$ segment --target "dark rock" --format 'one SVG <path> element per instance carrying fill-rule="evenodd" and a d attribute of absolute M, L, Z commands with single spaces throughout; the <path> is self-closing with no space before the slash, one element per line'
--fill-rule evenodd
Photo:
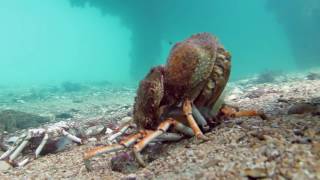
<path fill-rule="evenodd" d="M 69 113 L 64 112 L 56 115 L 55 116 L 56 118 L 65 119 L 74 118 L 72 117 L 74 116 Z"/>
<path fill-rule="evenodd" d="M 63 90 L 66 92 L 75 92 L 80 91 L 86 88 L 82 85 L 78 83 L 69 82 L 67 81 L 68 82 L 63 82 L 61 85 Z"/>
<path fill-rule="evenodd" d="M 310 103 L 299 103 L 294 105 L 293 105 L 289 108 L 288 113 L 289 114 L 301 114 L 310 113 L 314 112 L 317 108 L 318 107 Z"/>
<path fill-rule="evenodd" d="M 139 165 L 136 161 L 134 157 L 133 153 L 123 152 L 122 153 L 118 153 L 116 156 L 111 159 L 111 168 L 114 172 L 115 171 L 127 174 L 135 172 L 139 169 Z"/>
<path fill-rule="evenodd" d="M 275 82 L 276 78 L 277 77 L 283 74 L 281 71 L 275 71 L 267 70 L 258 75 L 257 79 L 253 82 L 258 84 L 263 83 L 270 83 Z"/>
<path fill-rule="evenodd" d="M 50 119 L 48 117 L 44 117 L 19 111 L 11 110 L 5 110 L 0 112 L 0 124 L 2 124 L 2 126 L 0 126 L 0 131 L 4 131 L 13 132 L 18 129 L 24 129 L 32 127 L 36 127 L 44 123 L 49 122 Z"/>
<path fill-rule="evenodd" d="M 308 137 L 298 137 L 294 138 L 291 142 L 291 143 L 298 144 L 308 144 L 312 142 L 312 139 Z"/>
<path fill-rule="evenodd" d="M 84 101 L 79 99 L 75 99 L 71 101 L 74 103 L 82 103 Z"/>
<path fill-rule="evenodd" d="M 311 72 L 307 75 L 307 79 L 310 80 L 316 80 L 320 79 L 320 73 L 317 73 Z"/>
<path fill-rule="evenodd" d="M 111 159 L 111 167 L 113 171 L 115 171 L 127 174 L 136 172 L 140 167 L 140 166 L 136 160 L 132 152 L 121 152 L 123 153 L 118 153 L 116 156 Z M 145 162 L 149 163 L 154 160 L 159 158 L 163 154 L 160 152 L 165 152 L 164 147 L 164 145 L 159 143 L 155 143 L 157 144 L 148 145 L 141 153 Z"/>
<path fill-rule="evenodd" d="M 264 94 L 265 92 L 265 90 L 260 88 L 258 89 L 250 92 L 245 96 L 252 99 L 254 98 L 258 98 Z"/>

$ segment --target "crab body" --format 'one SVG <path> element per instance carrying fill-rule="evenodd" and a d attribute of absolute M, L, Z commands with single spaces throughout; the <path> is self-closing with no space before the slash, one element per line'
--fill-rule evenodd
<path fill-rule="evenodd" d="M 171 51 L 165 66 L 159 66 L 151 69 L 147 76 L 140 83 L 135 100 L 134 109 L 134 120 L 140 129 L 155 129 L 161 121 L 161 115 L 171 110 L 180 104 L 186 99 L 190 99 L 194 104 L 202 109 L 211 109 L 214 105 L 224 88 L 228 80 L 230 72 L 230 63 L 231 57 L 229 53 L 218 43 L 217 39 L 208 33 L 199 33 L 175 45 Z"/>
<path fill-rule="evenodd" d="M 175 45 L 172 49 L 165 65 L 152 68 L 145 78 L 140 82 L 135 99 L 133 114 L 133 121 L 137 126 L 139 131 L 116 144 L 108 146 L 97 147 L 84 153 L 84 162 L 88 170 L 92 169 L 89 159 L 100 154 L 117 151 L 127 148 L 133 145 L 133 152 L 137 160 L 141 166 L 146 166 L 140 153 L 149 143 L 160 139 L 166 141 L 175 141 L 187 136 L 195 136 L 199 139 L 204 140 L 209 140 L 202 132 L 208 130 L 207 126 L 211 115 L 210 112 L 224 88 L 228 80 L 230 72 L 230 64 L 231 56 L 218 42 L 216 38 L 208 33 L 199 33 Z M 129 125 L 124 125 L 116 136 L 121 134 L 128 129 Z"/>

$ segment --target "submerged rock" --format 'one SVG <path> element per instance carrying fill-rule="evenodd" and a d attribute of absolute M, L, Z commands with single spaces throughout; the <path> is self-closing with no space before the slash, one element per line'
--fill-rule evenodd
<path fill-rule="evenodd" d="M 72 117 L 74 116 L 69 113 L 64 112 L 56 115 L 55 116 L 56 118 L 65 119 L 74 118 Z"/>
<path fill-rule="evenodd" d="M 111 160 L 111 168 L 114 172 L 115 171 L 127 174 L 135 172 L 139 169 L 139 165 L 135 160 L 134 155 L 131 153 L 125 152 L 117 154 L 115 157 L 114 156 Z"/>
<path fill-rule="evenodd" d="M 307 75 L 307 79 L 310 80 L 316 80 L 320 79 L 320 73 L 317 73 L 311 72 Z"/>
<path fill-rule="evenodd" d="M 140 167 L 132 152 L 121 152 L 123 153 L 118 153 L 116 156 L 111 159 L 111 169 L 114 171 L 120 172 L 126 174 L 133 173 L 137 171 Z M 149 163 L 157 159 L 162 155 L 163 155 L 162 152 L 165 152 L 164 148 L 164 144 L 158 143 L 154 143 L 156 144 L 148 145 L 141 153 L 143 158 L 146 163 Z"/>
<path fill-rule="evenodd" d="M 0 124 L 1 124 L 0 128 L 0 132 L 4 131 L 13 132 L 19 129 L 24 129 L 32 127 L 36 127 L 44 123 L 49 122 L 50 119 L 48 117 L 44 117 L 32 114 L 19 111 L 11 110 L 5 110 L 0 112 Z"/>
<path fill-rule="evenodd" d="M 0 161 L 0 171 L 6 171 L 12 168 L 12 166 L 8 163 L 5 161 Z"/>
<path fill-rule="evenodd" d="M 64 81 L 61 85 L 62 89 L 66 92 L 75 92 L 80 91 L 85 89 L 86 88 L 82 85 L 81 84 L 67 81 L 65 83 Z"/>
<path fill-rule="evenodd" d="M 96 125 L 98 126 L 93 126 L 88 128 L 85 132 L 85 136 L 88 137 L 90 137 L 105 133 L 106 129 L 103 125 Z"/>
<path fill-rule="evenodd" d="M 288 113 L 289 114 L 299 114 L 312 113 L 316 111 L 317 111 L 318 107 L 316 105 L 309 103 L 300 103 L 293 105 L 289 108 Z"/>

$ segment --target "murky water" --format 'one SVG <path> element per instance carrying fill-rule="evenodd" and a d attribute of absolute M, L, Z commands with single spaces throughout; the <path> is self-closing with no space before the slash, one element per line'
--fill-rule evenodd
<path fill-rule="evenodd" d="M 0 3 L 0 84 L 27 84 L 71 81 L 107 81 L 115 83 L 131 83 L 136 84 L 152 66 L 165 63 L 169 50 L 175 43 L 184 39 L 197 32 L 210 32 L 218 37 L 222 44 L 233 53 L 232 79 L 238 79 L 259 72 L 268 70 L 275 71 L 291 71 L 320 65 L 319 55 L 320 3 L 316 0 L 285 0 L 280 2 L 275 0 L 249 0 L 245 1 L 205 0 L 150 0 L 133 1 L 125 0 L 120 1 L 108 0 L 49 0 L 45 1 L 35 0 L 24 1 L 16 0 L 5 0 Z"/>

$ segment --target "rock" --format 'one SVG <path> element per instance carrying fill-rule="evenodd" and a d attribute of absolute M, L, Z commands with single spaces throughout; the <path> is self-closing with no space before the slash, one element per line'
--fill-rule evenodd
<path fill-rule="evenodd" d="M 124 178 L 122 179 L 127 180 L 136 180 L 137 179 L 137 175 L 135 174 L 130 174 Z"/>
<path fill-rule="evenodd" d="M 294 105 L 293 105 L 289 108 L 288 113 L 289 114 L 301 114 L 310 113 L 314 112 L 317 108 L 316 106 L 310 103 L 299 103 Z"/>
<path fill-rule="evenodd" d="M 256 98 L 258 98 L 267 92 L 263 89 L 261 88 L 259 88 L 255 90 L 249 92 L 245 97 L 247 97 L 251 99 Z"/>
<path fill-rule="evenodd" d="M 16 136 L 13 136 L 6 140 L 7 143 L 14 143 L 20 138 Z"/>
<path fill-rule="evenodd" d="M 5 161 L 0 161 L 0 171 L 6 171 L 12 168 L 12 166 L 8 163 Z"/>
<path fill-rule="evenodd" d="M 72 117 L 74 116 L 69 113 L 64 112 L 56 115 L 55 116 L 56 118 L 65 119 L 74 118 Z"/>
<path fill-rule="evenodd" d="M 125 116 L 127 117 L 122 118 L 119 123 L 120 124 L 122 124 L 120 125 L 128 123 L 134 118 L 127 116 Z"/>
<path fill-rule="evenodd" d="M 130 173 L 136 172 L 138 170 L 139 166 L 139 165 L 135 160 L 134 155 L 131 153 L 125 152 L 121 152 L 123 153 L 118 153 L 116 156 L 111 159 L 111 168 L 114 172 L 115 171 L 127 174 Z"/>
<path fill-rule="evenodd" d="M 319 158 L 320 156 L 320 142 L 314 142 L 312 145 L 312 152 L 318 156 Z"/>
<path fill-rule="evenodd" d="M 317 73 L 311 72 L 307 75 L 307 79 L 310 80 L 316 80 L 320 79 L 320 73 Z"/>
<path fill-rule="evenodd" d="M 80 91 L 85 89 L 86 88 L 82 85 L 78 83 L 70 82 L 66 81 L 68 82 L 63 82 L 61 85 L 62 89 L 66 92 L 75 92 Z"/>
<path fill-rule="evenodd" d="M 113 130 L 109 128 L 106 128 L 106 130 L 105 134 L 112 134 L 113 132 Z"/>
<path fill-rule="evenodd" d="M 88 141 L 91 142 L 96 142 L 97 140 L 97 138 L 91 137 L 93 138 L 89 138 Z"/>
<path fill-rule="evenodd" d="M 115 171 L 127 174 L 136 172 L 140 167 L 140 166 L 135 159 L 135 158 L 132 152 L 121 152 L 123 153 L 118 153 L 116 156 L 111 159 L 111 167 L 113 171 Z M 164 145 L 160 143 L 157 143 L 153 144 L 149 144 L 141 153 L 143 160 L 147 163 L 149 163 L 157 159 L 162 155 L 161 152 L 166 152 L 166 150 L 164 150 Z"/>
<path fill-rule="evenodd" d="M 243 175 L 248 177 L 251 178 L 266 178 L 268 176 L 267 171 L 267 169 L 263 168 L 255 168 L 249 169 L 251 168 L 247 168 L 243 170 L 242 173 Z"/>
<path fill-rule="evenodd" d="M 0 124 L 2 124 L 2 126 L 0 126 L 0 128 L 4 128 L 5 129 L 0 129 L 0 132 L 4 130 L 9 132 L 13 132 L 17 130 L 18 129 L 26 129 L 31 127 L 35 127 L 39 126 L 39 125 L 50 121 L 51 120 L 47 117 L 44 117 L 32 114 L 19 111 L 11 110 L 5 110 L 0 112 Z"/>
<path fill-rule="evenodd" d="M 276 77 L 280 75 L 282 73 L 275 71 L 268 70 L 266 71 L 265 71 L 259 74 L 254 82 L 255 83 L 259 84 L 262 83 L 271 83 L 276 81 Z"/>
<path fill-rule="evenodd" d="M 87 137 L 90 137 L 105 133 L 106 129 L 103 125 L 96 125 L 98 126 L 93 126 L 88 128 L 85 133 L 86 138 Z"/>

